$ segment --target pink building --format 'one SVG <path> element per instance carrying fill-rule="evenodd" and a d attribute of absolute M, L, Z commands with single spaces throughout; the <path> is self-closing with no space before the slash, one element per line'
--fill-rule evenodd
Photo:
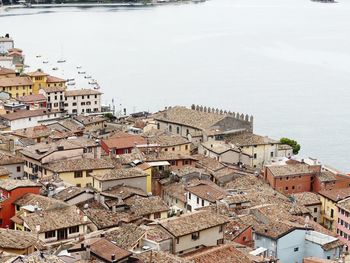
<path fill-rule="evenodd" d="M 337 234 L 340 240 L 346 244 L 348 251 L 348 249 L 350 245 L 350 198 L 348 198 L 341 201 L 337 203 L 338 209 L 338 213 L 337 230 Z"/>

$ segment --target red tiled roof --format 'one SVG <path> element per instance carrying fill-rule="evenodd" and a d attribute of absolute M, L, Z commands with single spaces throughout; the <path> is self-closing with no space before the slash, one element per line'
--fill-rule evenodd
<path fill-rule="evenodd" d="M 146 142 L 146 140 L 141 136 L 135 135 L 131 135 L 131 136 L 127 134 L 125 137 L 120 137 L 112 138 L 104 140 L 103 141 L 108 147 L 108 148 L 112 149 L 116 148 L 117 149 L 122 149 L 135 147 L 135 145 L 139 145 L 147 143 Z"/>
<path fill-rule="evenodd" d="M 44 95 L 40 94 L 31 94 L 33 95 L 28 95 L 19 97 L 17 100 L 21 102 L 31 102 L 46 101 L 46 97 Z"/>

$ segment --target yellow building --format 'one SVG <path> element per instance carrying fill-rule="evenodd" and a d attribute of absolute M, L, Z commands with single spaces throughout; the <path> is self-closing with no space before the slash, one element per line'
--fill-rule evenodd
<path fill-rule="evenodd" d="M 43 166 L 43 168 L 45 171 L 45 177 L 55 177 L 57 176 L 64 181 L 70 184 L 81 187 L 93 186 L 93 177 L 90 175 L 104 174 L 112 170 L 114 167 L 110 162 L 100 159 L 80 158 L 82 159 L 76 159 L 62 160 L 57 162 L 53 162 Z"/>
<path fill-rule="evenodd" d="M 17 98 L 21 96 L 31 95 L 33 94 L 33 90 L 34 84 L 30 77 L 23 76 L 15 76 L 17 77 L 1 78 L 0 79 L 0 90 L 6 92 L 10 94 L 12 98 Z"/>
<path fill-rule="evenodd" d="M 336 231 L 336 226 L 338 218 L 338 211 L 337 204 L 341 201 L 349 197 L 350 197 L 350 188 L 342 188 L 340 189 L 324 190 L 319 192 L 320 198 L 322 204 L 321 209 L 321 221 L 323 226 L 330 230 L 334 232 Z"/>
<path fill-rule="evenodd" d="M 92 186 L 99 191 L 104 191 L 115 186 L 119 185 L 123 185 L 138 188 L 148 193 L 151 192 L 151 176 L 150 171 L 146 172 L 139 168 L 124 168 L 120 169 L 115 169 L 103 172 L 98 171 L 97 173 L 95 172 L 91 173 L 92 177 L 93 177 Z"/>
<path fill-rule="evenodd" d="M 61 87 L 66 88 L 66 80 L 52 76 L 48 75 L 50 74 L 45 73 L 40 69 L 36 70 L 38 71 L 27 73 L 27 74 L 31 79 L 33 83 L 33 94 L 39 94 L 39 90 L 42 88 L 51 88 L 55 87 L 57 88 Z"/>
<path fill-rule="evenodd" d="M 38 69 L 38 70 L 34 72 L 28 73 L 27 74 L 31 79 L 34 84 L 33 87 L 33 94 L 38 94 L 40 89 L 46 87 L 47 80 L 48 74 L 44 73 L 42 70 Z"/>

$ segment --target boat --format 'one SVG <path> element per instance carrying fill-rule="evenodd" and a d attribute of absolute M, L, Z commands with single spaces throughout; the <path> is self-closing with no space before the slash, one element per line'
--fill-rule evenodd
<path fill-rule="evenodd" d="M 90 79 L 92 77 L 89 75 L 83 77 L 86 79 Z"/>
<path fill-rule="evenodd" d="M 49 63 L 49 61 L 43 61 L 43 64 L 45 64 Z"/>
<path fill-rule="evenodd" d="M 100 88 L 101 87 L 97 84 L 94 88 L 95 90 L 99 90 Z"/>
<path fill-rule="evenodd" d="M 83 68 L 80 66 L 75 67 L 78 69 L 79 69 Z"/>
<path fill-rule="evenodd" d="M 54 68 L 51 69 L 53 70 L 58 70 L 58 67 L 54 67 Z"/>
<path fill-rule="evenodd" d="M 86 74 L 86 72 L 84 71 L 78 71 L 78 74 Z"/>
<path fill-rule="evenodd" d="M 61 59 L 56 62 L 58 63 L 65 63 L 67 61 L 65 59 Z"/>
<path fill-rule="evenodd" d="M 24 68 L 29 68 L 31 66 L 27 65 L 24 65 Z"/>
<path fill-rule="evenodd" d="M 72 79 L 68 79 L 65 81 L 70 82 L 75 80 L 73 77 Z"/>
<path fill-rule="evenodd" d="M 41 55 L 36 55 L 36 58 L 41 58 Z"/>
<path fill-rule="evenodd" d="M 66 85 L 72 86 L 75 85 L 75 82 L 70 82 Z"/>
<path fill-rule="evenodd" d="M 93 80 L 88 82 L 90 85 L 97 85 L 98 84 L 96 80 Z"/>

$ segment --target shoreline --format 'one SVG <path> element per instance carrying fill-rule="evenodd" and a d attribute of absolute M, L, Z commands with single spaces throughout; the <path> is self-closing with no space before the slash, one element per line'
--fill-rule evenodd
<path fill-rule="evenodd" d="M 171 4 L 184 4 L 193 2 L 196 3 L 197 1 L 186 0 L 183 0 L 179 1 L 172 1 L 152 2 L 146 3 L 142 2 L 138 2 L 134 3 L 131 2 L 125 3 L 73 3 L 50 4 L 37 4 L 25 5 L 21 4 L 4 6 L 0 7 L 0 12 L 2 8 L 4 10 L 10 9 L 31 8 L 53 8 L 66 7 L 71 8 L 69 7 L 84 8 L 105 7 L 138 7 L 157 6 Z"/>

